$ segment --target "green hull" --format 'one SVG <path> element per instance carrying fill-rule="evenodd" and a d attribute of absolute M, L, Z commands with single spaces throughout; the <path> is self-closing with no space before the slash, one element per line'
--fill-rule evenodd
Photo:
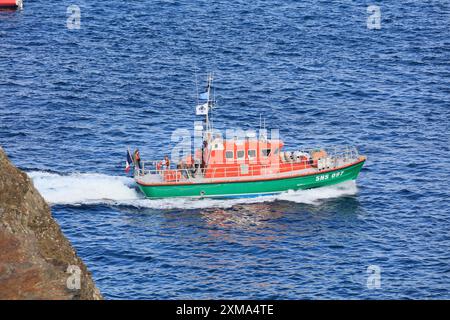
<path fill-rule="evenodd" d="M 141 191 L 149 198 L 190 197 L 231 197 L 254 196 L 265 194 L 274 194 L 290 190 L 300 190 L 321 187 L 340 183 L 342 182 L 356 179 L 365 161 L 361 161 L 353 165 L 340 169 L 303 176 L 277 179 L 260 181 L 217 183 L 188 184 L 180 185 L 160 185 L 154 186 L 138 184 Z"/>

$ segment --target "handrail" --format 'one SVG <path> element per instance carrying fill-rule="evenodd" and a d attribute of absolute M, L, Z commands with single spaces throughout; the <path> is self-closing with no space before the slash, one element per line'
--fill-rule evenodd
<path fill-rule="evenodd" d="M 283 161 L 280 159 L 282 155 L 280 153 L 279 162 L 266 164 L 238 163 L 232 163 L 241 165 L 237 167 L 226 167 L 231 163 L 223 163 L 224 167 L 204 168 L 196 167 L 177 169 L 146 169 L 146 164 L 156 165 L 157 161 L 141 161 L 141 168 L 135 168 L 135 176 L 143 177 L 149 175 L 158 178 L 162 181 L 178 182 L 183 181 L 198 181 L 199 177 L 202 180 L 221 178 L 236 178 L 260 176 L 271 176 L 275 175 L 282 176 L 296 173 L 301 170 L 310 169 L 314 168 L 319 171 L 336 168 L 354 162 L 359 158 L 359 154 L 356 148 L 352 147 L 347 147 L 343 150 L 333 149 L 311 149 L 315 151 L 326 151 L 326 157 L 315 159 L 310 158 L 305 160 L 297 161 L 297 159 L 291 159 L 287 161 Z M 248 165 L 246 173 L 242 173 L 242 165 Z M 207 171 L 213 169 L 211 173 Z"/>

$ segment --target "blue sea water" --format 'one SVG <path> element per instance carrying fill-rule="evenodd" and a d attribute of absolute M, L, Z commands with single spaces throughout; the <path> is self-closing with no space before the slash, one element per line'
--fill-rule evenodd
<path fill-rule="evenodd" d="M 450 298 L 450 166 L 449 162 L 450 74 L 450 3 L 446 1 L 274 1 L 187 1 L 50 1 L 29 0 L 21 12 L 0 11 L 0 144 L 17 166 L 29 173 L 38 189 L 52 205 L 53 214 L 92 273 L 98 287 L 107 299 L 242 299 L 337 299 Z M 369 158 L 357 182 L 323 189 L 295 192 L 263 198 L 231 200 L 146 200 L 135 190 L 132 179 L 123 174 L 126 146 L 139 147 L 144 158 L 160 158 L 171 149 L 170 137 L 175 128 L 193 128 L 196 85 L 195 76 L 202 82 L 209 71 L 214 71 L 218 106 L 214 114 L 217 129 L 258 127 L 261 112 L 269 128 L 278 128 L 285 144 L 291 148 L 353 144 Z M 67 30 L 67 6 L 77 4 L 81 11 L 81 29 Z M 367 29 L 368 5 L 381 6 L 381 29 Z M 381 268 L 380 289 L 367 287 L 369 265 Z"/>

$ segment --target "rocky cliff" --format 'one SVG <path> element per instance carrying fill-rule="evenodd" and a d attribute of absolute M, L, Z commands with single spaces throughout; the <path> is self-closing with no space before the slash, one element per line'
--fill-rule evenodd
<path fill-rule="evenodd" d="M 101 295 L 94 283 L 88 270 L 71 245 L 52 216 L 50 208 L 35 188 L 27 175 L 12 165 L 0 146 L 0 299 L 102 299 Z"/>

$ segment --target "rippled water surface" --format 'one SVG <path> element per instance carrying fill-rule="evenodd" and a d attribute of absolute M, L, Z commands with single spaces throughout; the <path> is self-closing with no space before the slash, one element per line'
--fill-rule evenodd
<path fill-rule="evenodd" d="M 29 1 L 21 12 L 0 11 L 0 142 L 12 160 L 32 177 L 37 188 L 52 205 L 54 215 L 92 273 L 106 299 L 238 298 L 310 299 L 323 298 L 450 298 L 449 122 L 450 112 L 450 4 L 446 1 L 404 1 L 381 4 L 381 30 L 371 30 L 366 27 L 368 1 L 120 1 Z M 126 147 L 139 147 L 144 158 L 161 158 L 170 146 L 170 135 L 175 128 L 193 128 L 195 97 L 195 74 L 202 80 L 208 71 L 215 72 L 218 104 L 214 119 L 217 128 L 258 126 L 260 113 L 264 114 L 268 128 L 278 128 L 286 144 L 290 148 L 353 143 L 369 158 L 356 183 L 314 190 L 287 193 L 265 198 L 230 200 L 145 200 L 134 188 L 133 181 L 122 172 Z M 67 30 L 67 5 L 77 3 L 81 10 L 81 30 Z M 371 264 L 381 268 L 381 289 L 367 288 L 367 269 Z"/>

